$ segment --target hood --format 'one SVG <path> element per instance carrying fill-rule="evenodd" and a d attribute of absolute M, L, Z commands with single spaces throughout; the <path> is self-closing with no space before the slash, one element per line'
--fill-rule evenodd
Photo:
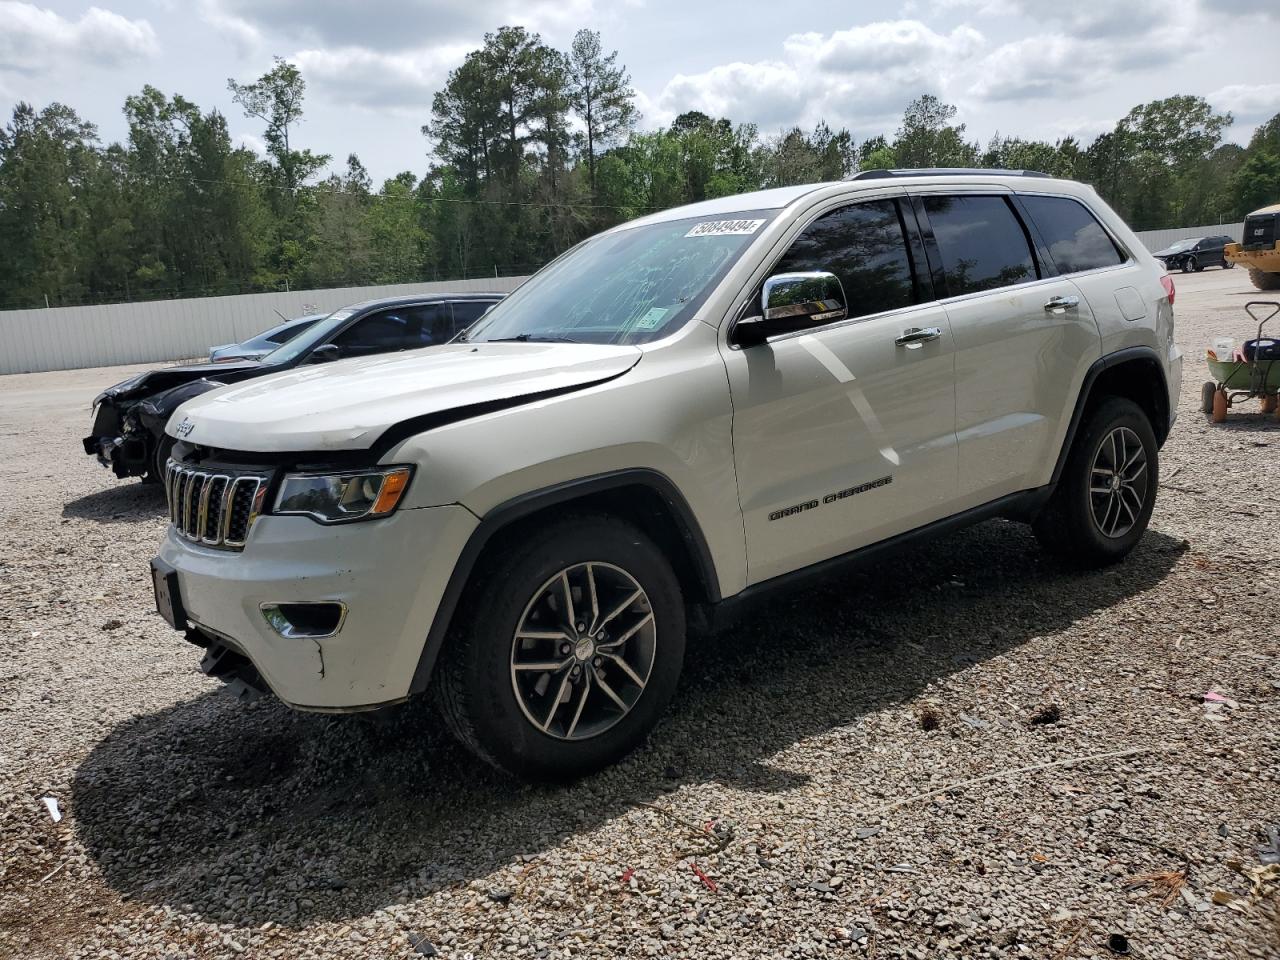
<path fill-rule="evenodd" d="M 245 362 L 207 363 L 171 367 L 142 373 L 107 388 L 95 399 L 95 403 L 104 399 L 120 400 L 139 399 L 185 384 L 207 378 L 220 381 L 228 381 L 270 373 L 272 368 L 251 361 Z"/>
<path fill-rule="evenodd" d="M 636 346 L 536 343 L 461 343 L 298 368 L 242 384 L 229 385 L 183 404 L 173 413 L 166 432 L 194 444 L 248 452 L 328 451 L 368 449 L 384 432 L 398 424 L 462 409 L 593 385 L 629 371 L 643 354 Z"/>

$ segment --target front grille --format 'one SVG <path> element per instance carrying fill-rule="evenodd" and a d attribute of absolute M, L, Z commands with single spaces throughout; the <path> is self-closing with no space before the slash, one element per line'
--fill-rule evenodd
<path fill-rule="evenodd" d="M 1243 245 L 1246 249 L 1255 249 L 1260 248 L 1269 250 L 1273 248 L 1276 240 L 1276 228 L 1278 217 L 1274 215 L 1268 215 L 1255 218 L 1246 219 L 1244 230 Z"/>
<path fill-rule="evenodd" d="M 261 510 L 270 477 L 259 474 L 234 473 L 196 468 L 168 460 L 165 483 L 171 519 L 177 532 L 188 540 L 209 546 L 242 550 L 251 527 Z"/>

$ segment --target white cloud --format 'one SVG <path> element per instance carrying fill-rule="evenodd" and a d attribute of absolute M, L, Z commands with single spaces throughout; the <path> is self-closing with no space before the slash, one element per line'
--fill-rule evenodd
<path fill-rule="evenodd" d="M 68 63 L 113 66 L 135 59 L 152 56 L 159 51 L 155 33 L 147 19 L 130 20 L 106 9 L 91 7 L 75 21 L 50 10 L 26 3 L 0 0 L 0 69 L 31 74 L 41 74 Z"/>
<path fill-rule="evenodd" d="M 311 48 L 360 47 L 375 51 L 397 51 L 423 49 L 465 40 L 474 44 L 484 32 L 495 30 L 501 24 L 522 25 L 531 30 L 561 32 L 598 20 L 592 0 L 359 0 L 202 0 L 206 21 L 294 43 L 307 43 Z"/>
<path fill-rule="evenodd" d="M 289 58 L 302 72 L 306 80 L 333 102 L 375 108 L 429 108 L 434 92 L 442 88 L 450 70 L 461 62 L 470 47 L 465 44 L 403 53 L 380 53 L 361 47 L 302 50 Z"/>
<path fill-rule="evenodd" d="M 664 123 L 680 112 L 694 108 L 709 114 L 756 122 L 766 134 L 794 124 L 811 125 L 822 119 L 833 125 L 846 125 L 857 131 L 883 129 L 911 99 L 924 92 L 944 93 L 955 67 L 981 50 L 985 43 L 981 33 L 964 25 L 944 35 L 913 19 L 872 23 L 830 34 L 810 33 L 792 35 L 783 42 L 784 58 L 718 65 L 699 74 L 675 76 L 656 98 L 657 114 L 647 114 L 648 123 Z"/>
<path fill-rule="evenodd" d="M 262 36 L 260 31 L 248 21 L 224 9 L 217 0 L 200 0 L 198 8 L 199 17 L 218 33 L 230 40 L 242 57 L 251 55 L 262 46 Z"/>
<path fill-rule="evenodd" d="M 899 68 L 917 68 L 934 63 L 940 58 L 955 58 L 967 56 L 984 45 L 982 33 L 965 24 L 946 35 L 938 33 L 919 21 L 900 20 L 876 22 L 836 32 L 827 37 L 814 33 L 794 35 L 784 42 L 784 47 L 796 62 L 814 62 L 822 70 L 833 73 L 867 73 Z"/>
<path fill-rule="evenodd" d="M 1034 34 L 1002 45 L 978 61 L 968 93 L 983 99 L 997 101 L 1048 99 L 1067 99 L 1115 86 L 1127 72 L 1157 67 L 1164 68 L 1203 44 L 1201 17 L 1194 8 L 1182 8 L 1157 17 L 1153 0 L 1131 0 L 1123 6 L 1066 6 L 1051 0 L 1017 0 L 1024 13 L 1057 29 Z M 1111 35 L 1133 31 L 1133 15 L 1140 15 L 1148 21 L 1142 28 L 1140 43 Z"/>
<path fill-rule="evenodd" d="M 1237 120 L 1244 123 L 1251 123 L 1266 120 L 1280 112 L 1280 83 L 1252 85 L 1238 84 L 1225 86 L 1207 95 L 1206 99 L 1217 109 L 1230 111 Z"/>

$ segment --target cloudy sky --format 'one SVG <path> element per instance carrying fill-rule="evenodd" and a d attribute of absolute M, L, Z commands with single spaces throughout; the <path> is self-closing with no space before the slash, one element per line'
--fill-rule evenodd
<path fill-rule="evenodd" d="M 893 131 L 907 101 L 926 91 L 956 104 L 972 135 L 984 142 L 995 132 L 1052 139 L 1070 134 L 1087 139 L 1108 128 L 1134 104 L 1178 93 L 1200 94 L 1237 117 L 1229 137 L 1244 142 L 1255 124 L 1280 110 L 1280 76 L 1274 69 L 1280 37 L 1280 2 L 1251 2 L 1248 15 L 1226 12 L 1222 0 L 909 0 L 897 6 L 866 0 L 797 0 L 759 5 L 725 0 L 133 0 L 100 0 L 102 6 L 70 2 L 0 0 L 0 107 L 7 118 L 15 101 L 63 101 L 97 124 L 105 141 L 123 137 L 122 100 L 148 83 L 227 113 L 235 138 L 260 148 L 260 124 L 241 115 L 225 89 L 228 76 L 246 82 L 264 73 L 276 53 L 297 62 L 309 84 L 305 123 L 297 142 L 341 160 L 355 150 L 377 180 L 404 169 L 424 170 L 428 146 L 418 130 L 428 119 L 432 94 L 485 32 L 504 24 L 524 24 L 563 50 L 578 27 L 595 28 L 631 71 L 646 127 L 660 125 L 688 108 L 756 123 L 765 135 L 822 119 L 862 137 Z"/>

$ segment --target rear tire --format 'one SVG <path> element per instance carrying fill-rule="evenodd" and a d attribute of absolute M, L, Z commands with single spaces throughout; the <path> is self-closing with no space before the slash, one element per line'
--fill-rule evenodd
<path fill-rule="evenodd" d="M 1138 542 L 1147 528 L 1158 489 L 1158 448 L 1152 427 L 1144 411 L 1129 399 L 1108 396 L 1088 414 L 1070 450 L 1062 476 L 1048 504 L 1033 524 L 1033 532 L 1044 549 L 1080 567 L 1100 567 L 1122 560 Z"/>
<path fill-rule="evenodd" d="M 1249 275 L 1251 280 L 1256 289 L 1268 291 L 1275 290 L 1280 290 L 1280 273 L 1275 273 L 1261 270 L 1250 266 Z"/>
<path fill-rule="evenodd" d="M 571 780 L 610 764 L 634 749 L 658 722 L 676 690 L 685 648 L 685 610 L 679 584 L 664 554 L 640 530 L 618 519 L 596 514 L 568 518 L 512 538 L 478 570 L 464 596 L 437 675 L 436 700 L 449 728 L 476 756 L 517 777 L 549 781 Z"/>

